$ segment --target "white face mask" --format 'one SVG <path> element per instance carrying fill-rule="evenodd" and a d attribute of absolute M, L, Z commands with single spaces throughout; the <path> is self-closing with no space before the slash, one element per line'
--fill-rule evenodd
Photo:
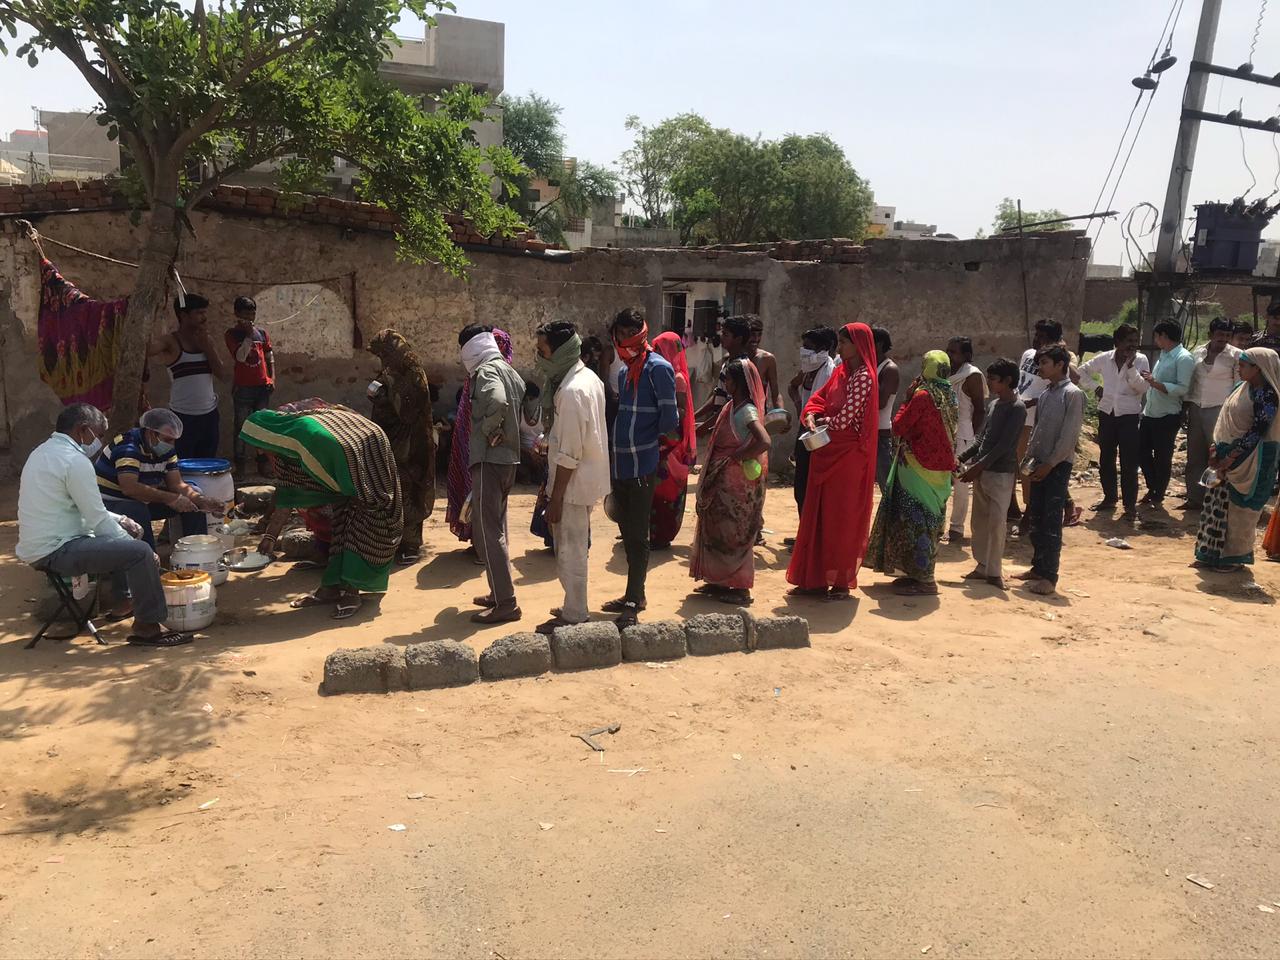
<path fill-rule="evenodd" d="M 83 443 L 78 444 L 83 453 L 91 460 L 97 457 L 98 453 L 102 450 L 103 446 L 102 440 L 95 436 L 92 442 L 87 444 Z"/>
<path fill-rule="evenodd" d="M 828 354 L 824 351 L 816 351 L 805 348 L 801 348 L 800 353 L 800 365 L 803 372 L 807 373 L 815 371 L 822 367 L 824 363 L 830 359 Z"/>

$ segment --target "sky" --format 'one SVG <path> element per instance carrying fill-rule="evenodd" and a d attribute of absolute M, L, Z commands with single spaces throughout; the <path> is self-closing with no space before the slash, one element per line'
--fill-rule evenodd
<path fill-rule="evenodd" d="M 785 4 L 743 0 L 650 0 L 632 4 L 579 0 L 535 4 L 513 0 L 456 0 L 457 14 L 506 23 L 506 92 L 536 92 L 560 104 L 569 154 L 611 165 L 631 141 L 623 122 L 633 113 L 649 124 L 688 110 L 700 113 L 715 125 L 768 138 L 825 131 L 835 139 L 875 193 L 877 203 L 897 207 L 897 218 L 925 222 L 964 238 L 989 227 L 1001 197 L 1021 198 L 1025 209 L 1055 207 L 1072 216 L 1091 212 L 1137 93 L 1129 82 L 1146 68 L 1170 10 L 1169 0 L 1078 0 L 1065 4 L 1036 0 L 806 0 Z M 1172 43 L 1180 62 L 1163 77 L 1113 205 L 1123 215 L 1101 226 L 1094 262 L 1128 264 L 1120 221 L 1139 202 L 1163 205 L 1182 92 L 1200 11 L 1198 0 L 1185 0 Z M 1246 156 L 1258 181 L 1249 198 L 1272 193 L 1280 176 L 1280 140 L 1265 133 L 1235 128 L 1205 123 L 1191 185 L 1191 203 L 1234 198 L 1250 187 Z M 0 60 L 0 131 L 32 126 L 31 108 L 84 109 L 96 100 L 75 71 L 52 55 L 33 70 L 12 56 Z M 1260 0 L 1224 0 L 1214 62 L 1233 66 L 1249 60 Z M 1280 112 L 1280 88 L 1212 78 L 1205 109 L 1225 113 L 1243 103 L 1244 117 L 1263 120 Z M 1263 21 L 1253 60 L 1262 75 L 1280 72 L 1280 3 Z M 1136 237 L 1131 256 L 1154 247 L 1154 240 Z M 1136 232 L 1152 221 L 1140 211 L 1133 217 Z M 412 36 L 416 27 L 407 21 L 399 32 Z M 1280 238 L 1280 218 L 1266 234 Z"/>

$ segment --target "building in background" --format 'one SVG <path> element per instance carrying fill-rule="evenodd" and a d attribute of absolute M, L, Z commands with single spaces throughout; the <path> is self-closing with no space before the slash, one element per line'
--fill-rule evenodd
<path fill-rule="evenodd" d="M 421 38 L 401 37 L 379 69 L 379 74 L 407 95 L 417 98 L 425 110 L 433 108 L 432 96 L 460 84 L 469 84 L 478 91 L 495 97 L 503 91 L 505 62 L 505 24 L 449 15 L 437 15 L 435 25 L 425 29 Z M 0 141 L 0 184 L 14 174 L 7 164 L 17 168 L 25 182 L 66 179 L 85 180 L 105 177 L 120 172 L 122 152 L 118 143 L 109 139 L 96 111 L 37 111 L 38 130 L 15 130 L 7 141 Z M 353 199 L 360 170 L 340 160 L 327 180 L 332 194 Z M 263 164 L 227 181 L 234 184 L 263 186 L 275 184 L 277 164 Z M 502 143 L 501 111 L 494 107 L 490 112 L 491 120 L 475 127 L 476 139 L 483 147 Z"/>
<path fill-rule="evenodd" d="M 880 237 L 887 236 L 893 225 L 896 215 L 896 207 L 880 205 L 874 205 L 870 216 L 865 235 L 867 237 Z"/>

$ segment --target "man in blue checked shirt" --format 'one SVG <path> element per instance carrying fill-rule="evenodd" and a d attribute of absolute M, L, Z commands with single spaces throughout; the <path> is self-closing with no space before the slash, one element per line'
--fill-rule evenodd
<path fill-rule="evenodd" d="M 634 624 L 646 606 L 645 587 L 650 550 L 650 525 L 655 479 L 659 458 L 659 437 L 679 430 L 679 413 L 676 400 L 674 368 L 651 349 L 643 310 L 635 306 L 618 313 L 610 330 L 618 356 L 626 366 L 618 375 L 619 410 L 612 429 L 612 464 L 613 498 L 628 565 L 628 578 L 625 596 L 604 604 L 604 611 L 621 614 L 617 622 L 620 628 Z"/>

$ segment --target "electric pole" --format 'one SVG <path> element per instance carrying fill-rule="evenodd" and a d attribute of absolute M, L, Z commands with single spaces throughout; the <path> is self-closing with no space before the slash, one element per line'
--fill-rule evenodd
<path fill-rule="evenodd" d="M 1183 226 L 1188 200 L 1201 120 L 1186 117 L 1188 111 L 1203 112 L 1210 74 L 1191 66 L 1182 103 L 1183 111 L 1179 126 L 1166 196 L 1164 203 L 1153 270 L 1153 284 L 1148 293 L 1145 314 L 1142 321 L 1142 343 L 1148 344 L 1152 342 L 1154 324 L 1170 316 L 1174 275 L 1177 270 L 1177 260 L 1182 247 Z M 1221 10 L 1221 0 L 1203 0 L 1192 60 L 1196 63 L 1211 63 Z"/>

